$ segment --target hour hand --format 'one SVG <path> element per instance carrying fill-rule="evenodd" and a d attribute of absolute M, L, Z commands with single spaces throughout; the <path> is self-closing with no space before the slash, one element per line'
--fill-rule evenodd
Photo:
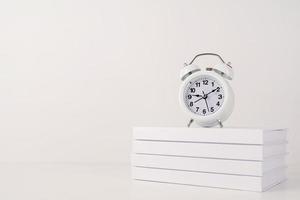
<path fill-rule="evenodd" d="M 191 96 L 202 97 L 202 95 L 196 94 L 197 95 L 193 95 Z"/>

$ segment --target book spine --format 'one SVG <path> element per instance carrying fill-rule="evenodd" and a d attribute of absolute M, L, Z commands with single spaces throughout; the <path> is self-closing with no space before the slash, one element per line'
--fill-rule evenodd
<path fill-rule="evenodd" d="M 280 154 L 284 154 L 286 150 L 286 144 L 274 145 L 267 146 L 263 145 L 246 145 L 228 144 L 202 143 L 178 142 L 148 141 L 144 141 L 135 140 L 133 143 L 133 153 L 148 154 L 160 155 L 181 156 L 197 157 L 212 158 L 237 159 L 244 160 L 262 160 L 266 157 Z"/>
<path fill-rule="evenodd" d="M 144 127 L 137 127 L 133 129 L 133 139 L 138 140 L 147 140 L 164 141 L 201 142 L 227 143 L 248 144 L 263 144 L 263 131 L 258 129 L 248 130 L 250 129 L 213 129 L 191 128 L 166 128 Z M 226 137 L 223 136 L 226 135 Z"/>
<path fill-rule="evenodd" d="M 284 165 L 284 162 L 281 160 L 275 159 L 269 159 L 265 162 L 259 161 L 234 160 L 224 159 L 200 158 L 190 157 L 166 156 L 162 155 L 154 155 L 132 154 L 132 166 L 136 166 L 156 168 L 170 169 L 179 170 L 193 171 L 204 172 L 221 173 L 228 174 L 247 175 L 254 176 L 263 176 L 263 164 L 268 166 L 269 168 L 274 167 L 274 168 L 279 167 Z"/>
<path fill-rule="evenodd" d="M 286 141 L 287 133 L 287 129 L 274 130 L 252 129 L 221 129 L 183 128 L 167 128 L 145 127 L 138 127 L 133 129 L 133 138 L 137 140 L 145 140 L 168 141 L 181 141 L 206 142 L 225 143 L 248 144 L 259 144 L 280 143 Z M 223 136 L 226 135 L 226 137 Z"/>
<path fill-rule="evenodd" d="M 195 157 L 214 158 L 235 159 L 250 160 L 263 160 L 263 145 L 240 145 L 218 144 L 195 143 L 173 142 L 164 142 L 142 141 L 133 141 L 133 153 L 148 154 L 160 155 L 183 156 Z"/>
<path fill-rule="evenodd" d="M 185 171 L 169 170 L 156 169 L 139 167 L 134 167 L 132 170 L 133 179 L 138 180 L 159 182 L 166 183 L 171 183 L 188 185 L 201 186 L 221 188 L 234 189 L 241 190 L 258 191 L 262 191 L 262 177 L 249 176 L 227 175 L 209 173 L 189 172 Z"/>

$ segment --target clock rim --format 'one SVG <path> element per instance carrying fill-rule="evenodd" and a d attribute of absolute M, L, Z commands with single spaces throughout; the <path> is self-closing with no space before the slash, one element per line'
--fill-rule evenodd
<path fill-rule="evenodd" d="M 231 114 L 233 110 L 234 102 L 234 94 L 232 89 L 228 82 L 222 77 L 218 74 L 214 72 L 210 71 L 199 71 L 194 73 L 189 76 L 182 82 L 179 93 L 179 100 L 181 107 L 185 113 L 193 119 L 200 125 L 205 127 L 209 127 L 217 125 L 219 123 L 218 120 L 222 122 L 226 120 Z M 224 94 L 224 100 L 222 106 L 214 113 L 210 115 L 204 116 L 199 115 L 194 113 L 189 109 L 185 103 L 185 98 L 184 100 L 185 95 L 184 93 L 187 86 L 191 80 L 197 78 L 195 77 L 201 78 L 201 76 L 210 76 L 218 81 L 222 88 L 223 88 Z"/>

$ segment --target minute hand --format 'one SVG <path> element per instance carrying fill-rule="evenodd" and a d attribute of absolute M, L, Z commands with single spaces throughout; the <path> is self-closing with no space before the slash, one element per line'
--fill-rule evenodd
<path fill-rule="evenodd" d="M 208 95 L 216 91 L 217 89 L 217 88 L 208 93 L 205 95 Z"/>

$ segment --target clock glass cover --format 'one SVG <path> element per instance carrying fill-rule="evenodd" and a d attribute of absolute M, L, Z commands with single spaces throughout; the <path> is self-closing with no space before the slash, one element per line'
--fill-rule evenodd
<path fill-rule="evenodd" d="M 210 76 L 201 76 L 192 80 L 188 83 L 186 87 L 184 96 L 185 100 L 185 103 L 189 110 L 196 114 L 203 116 L 207 116 L 212 114 L 218 111 L 223 104 L 224 100 L 224 91 L 222 87 L 218 81 L 214 78 Z"/>

